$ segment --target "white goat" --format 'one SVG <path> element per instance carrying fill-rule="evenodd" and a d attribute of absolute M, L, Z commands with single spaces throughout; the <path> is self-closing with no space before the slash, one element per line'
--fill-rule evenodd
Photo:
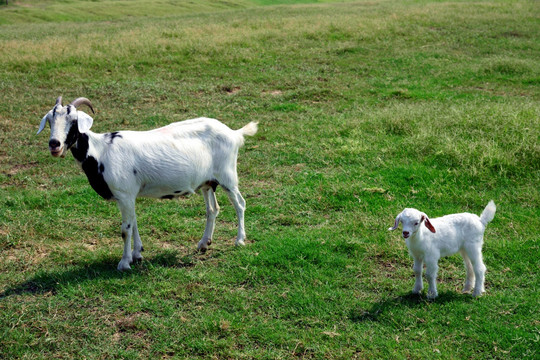
<path fill-rule="evenodd" d="M 124 241 L 123 256 L 117 267 L 121 271 L 130 269 L 130 262 L 142 259 L 143 246 L 138 231 L 135 209 L 136 197 L 170 199 L 191 194 L 201 189 L 206 205 L 206 227 L 202 238 L 198 244 L 198 250 L 205 251 L 211 243 L 219 207 L 214 193 L 218 184 L 224 189 L 235 208 L 238 219 L 238 233 L 235 245 L 244 245 L 245 238 L 244 221 L 245 202 L 238 189 L 237 166 L 238 149 L 243 145 L 245 135 L 253 136 L 257 131 L 257 122 L 252 122 L 235 132 L 216 119 L 200 118 L 175 123 L 150 131 L 124 131 L 100 134 L 89 131 L 94 121 L 89 115 L 77 109 L 78 105 L 87 105 L 94 112 L 91 102 L 85 98 L 79 98 L 64 107 L 60 96 L 54 107 L 43 117 L 38 131 L 38 135 L 49 121 L 51 129 L 49 149 L 54 157 L 64 157 L 69 149 L 83 169 L 93 189 L 106 200 L 116 200 L 122 215 L 122 237 Z M 132 236 L 134 240 L 133 253 L 130 246 Z"/>
<path fill-rule="evenodd" d="M 394 226 L 387 230 L 394 230 L 398 227 L 400 222 L 404 225 L 402 234 L 405 239 L 410 254 L 414 260 L 413 270 L 416 278 L 413 293 L 417 294 L 421 292 L 423 288 L 422 276 L 423 262 L 426 262 L 426 276 L 429 284 L 427 297 L 434 300 L 438 295 L 436 282 L 438 267 L 438 260 L 442 257 L 454 254 L 459 251 L 463 258 L 467 274 L 463 292 L 470 292 L 474 284 L 473 296 L 480 296 L 484 291 L 484 276 L 486 269 L 482 259 L 482 251 L 483 237 L 487 224 L 493 220 L 496 210 L 494 202 L 490 201 L 479 218 L 476 214 L 464 213 L 448 215 L 430 220 L 426 214 L 415 209 L 406 208 L 396 217 Z"/>

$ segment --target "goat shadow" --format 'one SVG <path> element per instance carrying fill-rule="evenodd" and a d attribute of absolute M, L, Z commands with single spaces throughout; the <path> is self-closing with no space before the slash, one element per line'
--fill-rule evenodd
<path fill-rule="evenodd" d="M 428 299 L 425 295 L 421 295 L 409 293 L 402 295 L 386 299 L 373 304 L 368 310 L 360 307 L 351 310 L 349 314 L 349 319 L 353 322 L 359 323 L 366 322 L 377 322 L 382 321 L 382 316 L 388 311 L 393 309 L 406 307 L 412 309 L 419 309 L 426 308 L 433 305 L 440 305 L 448 303 L 470 303 L 476 300 L 469 294 L 464 294 L 453 291 L 445 291 L 439 292 L 439 296 L 433 300 Z"/>
<path fill-rule="evenodd" d="M 161 267 L 182 268 L 191 267 L 195 265 L 194 259 L 198 253 L 197 252 L 183 255 L 175 251 L 165 251 L 154 255 L 150 258 L 145 258 L 141 263 L 132 264 L 132 271 L 121 272 L 116 269 L 118 259 L 111 257 L 102 258 L 95 260 L 84 262 L 74 268 L 67 270 L 42 271 L 31 278 L 20 283 L 7 288 L 0 293 L 0 299 L 15 295 L 28 294 L 44 294 L 49 293 L 56 294 L 58 290 L 67 284 L 79 284 L 97 279 L 102 280 L 119 279 L 133 277 L 145 277 L 150 269 L 154 267 Z"/>

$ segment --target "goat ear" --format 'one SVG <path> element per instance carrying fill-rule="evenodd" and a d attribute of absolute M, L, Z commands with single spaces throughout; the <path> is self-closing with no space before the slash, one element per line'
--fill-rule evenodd
<path fill-rule="evenodd" d="M 423 214 L 422 217 L 422 219 L 425 225 L 432 233 L 436 233 L 436 231 L 434 227 L 431 223 L 427 215 Z"/>
<path fill-rule="evenodd" d="M 401 220 L 401 214 L 403 213 L 399 213 L 395 219 L 395 223 L 393 227 L 388 228 L 389 232 L 390 231 L 397 229 L 399 225 L 399 223 Z"/>
<path fill-rule="evenodd" d="M 40 133 L 45 127 L 46 124 L 49 119 L 51 112 L 48 112 L 42 119 L 38 130 L 36 135 Z"/>
<path fill-rule="evenodd" d="M 93 118 L 91 117 L 87 114 L 82 111 L 77 111 L 77 119 L 78 129 L 80 133 L 86 133 L 91 127 L 93 123 Z"/>

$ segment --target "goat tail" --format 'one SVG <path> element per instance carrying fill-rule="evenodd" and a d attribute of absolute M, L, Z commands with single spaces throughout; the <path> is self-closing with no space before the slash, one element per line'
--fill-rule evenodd
<path fill-rule="evenodd" d="M 237 131 L 239 132 L 243 135 L 252 136 L 256 134 L 258 129 L 258 122 L 251 122 L 249 123 Z"/>
<path fill-rule="evenodd" d="M 480 220 L 485 227 L 486 227 L 488 223 L 492 221 L 495 215 L 496 209 L 495 203 L 492 199 L 487 205 L 483 211 L 480 217 Z"/>

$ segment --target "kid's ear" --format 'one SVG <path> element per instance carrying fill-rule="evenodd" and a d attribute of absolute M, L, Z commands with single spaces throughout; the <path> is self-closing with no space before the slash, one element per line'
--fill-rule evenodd
<path fill-rule="evenodd" d="M 393 227 L 388 228 L 389 231 L 396 230 L 399 225 L 400 220 L 401 222 L 401 215 L 403 213 L 401 213 L 399 214 L 398 214 L 395 220 L 395 223 Z"/>
<path fill-rule="evenodd" d="M 78 129 L 80 133 L 86 133 L 91 127 L 93 123 L 93 118 L 89 116 L 89 115 L 82 111 L 77 111 L 77 115 L 78 117 L 77 119 Z"/>
<path fill-rule="evenodd" d="M 45 127 L 46 124 L 49 119 L 49 115 L 51 114 L 50 110 L 42 119 L 37 133 L 36 135 L 40 133 Z"/>
<path fill-rule="evenodd" d="M 424 223 L 427 228 L 433 233 L 436 233 L 436 231 L 434 227 L 431 223 L 427 215 L 423 214 L 421 219 Z"/>

